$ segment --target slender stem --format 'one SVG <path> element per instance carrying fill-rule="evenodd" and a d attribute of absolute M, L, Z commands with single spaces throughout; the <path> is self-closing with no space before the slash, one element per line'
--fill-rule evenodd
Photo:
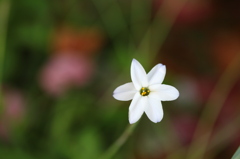
<path fill-rule="evenodd" d="M 186 158 L 192 159 L 192 158 L 196 159 L 200 159 L 204 158 L 205 153 L 207 149 L 208 142 L 213 131 L 213 128 L 219 114 L 225 101 L 228 96 L 229 93 L 239 78 L 240 74 L 239 75 L 240 61 L 240 54 L 237 53 L 236 56 L 227 68 L 220 78 L 211 94 L 207 103 L 203 111 L 200 119 L 197 125 L 193 139 L 194 139 L 189 148 L 188 153 Z M 207 127 L 208 132 L 204 131 L 207 125 Z"/>
<path fill-rule="evenodd" d="M 100 158 L 101 159 L 109 159 L 113 157 L 119 149 L 127 140 L 132 133 L 133 131 L 136 127 L 139 122 L 139 120 L 137 123 L 130 125 L 129 124 L 123 133 L 114 143 Z"/>
<path fill-rule="evenodd" d="M 8 19 L 10 7 L 10 1 L 6 0 L 2 0 L 1 2 L 0 0 L 0 86 L 2 86 L 3 76 L 4 59 L 6 46 L 6 41 L 7 29 Z M 2 107 L 2 92 L 0 89 L 0 112 L 1 112 L 3 108 Z"/>

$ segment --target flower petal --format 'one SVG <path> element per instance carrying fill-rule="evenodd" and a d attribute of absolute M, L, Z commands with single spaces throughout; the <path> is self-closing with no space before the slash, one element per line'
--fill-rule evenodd
<path fill-rule="evenodd" d="M 165 77 L 166 71 L 166 66 L 161 64 L 157 64 L 156 66 L 151 69 L 151 70 L 147 75 L 149 83 L 149 85 L 156 84 L 161 84 L 163 81 Z"/>
<path fill-rule="evenodd" d="M 144 69 L 140 63 L 135 59 L 132 60 L 131 69 L 131 78 L 134 85 L 137 90 L 140 90 L 142 86 L 143 87 L 147 87 L 148 85 L 148 81 L 146 73 Z"/>
<path fill-rule="evenodd" d="M 169 85 L 161 84 L 154 84 L 156 85 L 151 85 L 149 88 L 151 92 L 150 92 L 149 96 L 152 96 L 152 98 L 158 99 L 162 101 L 169 101 L 177 99 L 179 96 L 179 91 L 174 87 Z"/>
<path fill-rule="evenodd" d="M 134 86 L 132 82 L 130 82 L 125 84 L 124 84 L 116 88 L 113 93 L 113 97 L 118 100 L 125 101 L 127 101 L 133 99 L 134 96 L 137 91 Z"/>
<path fill-rule="evenodd" d="M 158 100 L 149 96 L 148 99 L 148 103 L 149 103 L 147 107 L 145 107 L 145 112 L 148 117 L 152 122 L 156 123 L 161 121 L 163 117 L 163 111 L 161 101 Z"/>
<path fill-rule="evenodd" d="M 138 121 L 141 117 L 144 111 L 144 109 L 147 104 L 147 97 L 144 97 L 142 96 L 138 93 L 136 93 L 130 105 L 129 110 L 129 120 L 130 124 L 132 124 Z"/>

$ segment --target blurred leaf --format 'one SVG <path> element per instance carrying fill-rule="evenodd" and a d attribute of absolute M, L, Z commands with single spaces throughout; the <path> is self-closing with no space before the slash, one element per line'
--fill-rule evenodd
<path fill-rule="evenodd" d="M 101 18 L 106 28 L 106 32 L 108 33 L 111 38 L 113 38 L 120 33 L 122 34 L 123 31 L 128 30 L 126 20 L 118 3 L 115 2 L 117 1 L 108 0 L 104 1 L 92 0 L 93 3 L 98 11 Z"/>
<path fill-rule="evenodd" d="M 50 128 L 50 134 L 51 138 L 50 147 L 54 148 L 53 153 L 56 154 L 62 153 L 65 156 L 74 156 L 72 155 L 76 153 L 71 150 L 79 148 L 74 146 L 77 144 L 79 131 L 82 131 L 84 126 L 89 124 L 89 120 L 86 120 L 89 115 L 87 111 L 91 110 L 91 106 L 92 98 L 90 94 L 79 92 L 74 91 L 59 99 L 54 109 L 55 109 L 54 112 Z M 79 151 L 76 150 L 78 153 Z M 68 145 L 73 145 L 71 146 Z M 74 157 L 69 157 L 72 158 Z"/>
<path fill-rule="evenodd" d="M 233 159 L 240 159 L 240 147 L 239 147 L 232 158 Z"/>
<path fill-rule="evenodd" d="M 69 145 L 72 145 L 70 149 L 70 150 L 72 154 L 71 158 L 73 159 L 77 159 L 81 158 L 86 159 L 91 159 L 98 158 L 101 152 L 102 143 L 101 140 L 100 133 L 93 127 L 88 127 L 90 128 L 85 128 L 79 135 L 76 140 L 72 143 Z"/>
<path fill-rule="evenodd" d="M 36 24 L 26 25 L 21 25 L 15 30 L 16 32 L 15 36 L 19 37 L 19 40 L 26 45 L 26 44 L 33 47 L 33 48 L 37 48 L 39 49 L 44 48 L 48 45 L 46 44 L 48 41 L 50 29 L 49 28 L 45 26 L 40 23 L 34 23 Z"/>
<path fill-rule="evenodd" d="M 74 121 L 75 121 L 76 117 L 83 117 L 83 120 L 86 114 L 86 112 L 90 107 L 89 108 L 90 103 L 92 100 L 91 96 L 89 94 L 73 92 L 73 93 L 68 94 L 66 97 L 60 98 L 57 104 L 56 105 L 55 111 L 53 117 L 52 128 L 51 132 L 53 137 L 58 137 L 62 138 L 62 135 L 66 135 L 67 131 L 68 132 L 71 125 Z"/>
<path fill-rule="evenodd" d="M 49 34 L 53 23 L 52 23 L 50 14 L 51 12 L 49 5 L 47 1 L 36 0 L 36 1 L 25 0 L 23 1 L 13 1 L 12 6 L 12 10 L 9 21 L 8 45 L 8 48 L 14 48 L 15 52 L 19 51 L 19 48 L 24 47 L 26 47 L 41 50 L 46 47 L 49 41 Z"/>
<path fill-rule="evenodd" d="M 32 157 L 30 155 L 23 151 L 19 149 L 9 149 L 1 147 L 0 150 L 1 159 L 4 155 L 4 159 L 32 159 Z"/>
<path fill-rule="evenodd" d="M 143 37 L 147 30 L 150 24 L 151 12 L 151 1 L 145 0 L 140 1 L 136 0 L 132 0 L 132 3 L 131 8 L 132 6 L 131 13 L 131 23 L 130 28 L 131 26 L 131 31 L 133 34 L 134 42 L 135 42 L 139 43 Z"/>

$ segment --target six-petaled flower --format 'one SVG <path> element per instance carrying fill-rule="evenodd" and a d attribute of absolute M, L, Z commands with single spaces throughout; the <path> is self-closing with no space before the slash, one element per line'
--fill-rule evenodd
<path fill-rule="evenodd" d="M 129 109 L 129 120 L 130 124 L 137 122 L 141 117 L 144 111 L 148 117 L 152 122 L 156 123 L 161 121 L 163 117 L 163 111 L 161 101 L 169 101 L 174 100 L 178 98 L 179 94 L 178 90 L 174 87 L 169 85 L 162 84 L 166 73 L 166 69 L 165 65 L 159 64 L 152 68 L 150 72 L 147 75 L 141 64 L 137 60 L 133 59 L 131 66 L 131 76 L 132 82 L 122 85 L 116 88 L 113 93 L 113 97 L 118 100 L 125 101 L 132 100 Z"/>

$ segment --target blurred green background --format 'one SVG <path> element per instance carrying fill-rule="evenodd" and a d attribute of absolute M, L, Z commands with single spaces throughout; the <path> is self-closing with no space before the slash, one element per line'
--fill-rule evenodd
<path fill-rule="evenodd" d="M 130 102 L 122 102 L 115 100 L 112 96 L 113 90 L 120 85 L 130 81 L 130 67 L 131 61 L 134 57 L 143 65 L 147 72 L 158 63 L 163 63 L 168 68 L 164 83 L 175 86 L 180 91 L 180 96 L 176 101 L 168 102 L 163 102 L 164 114 L 163 120 L 157 124 L 153 123 L 144 115 L 132 133 L 125 137 L 126 141 L 111 158 L 118 159 L 230 159 L 240 144 L 240 79 L 240 1 L 236 0 L 70 0 L 24 0 L 18 1 L 0 0 L 0 80 L 1 84 L 0 101 L 0 159 L 97 159 L 107 152 L 109 147 L 118 139 L 128 125 L 128 107 Z"/>

